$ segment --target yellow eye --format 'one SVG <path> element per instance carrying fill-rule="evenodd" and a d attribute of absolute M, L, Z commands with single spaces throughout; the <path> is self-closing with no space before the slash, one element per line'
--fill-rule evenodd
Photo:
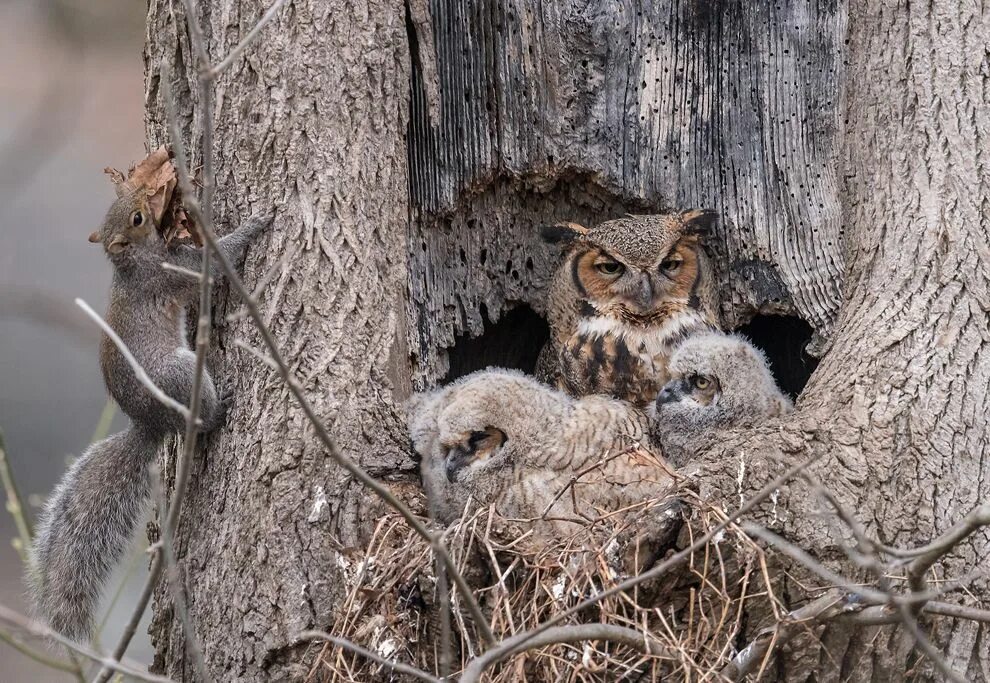
<path fill-rule="evenodd" d="M 142 212 L 139 210 L 132 212 L 131 218 L 131 222 L 133 227 L 139 227 L 143 224 L 145 219 Z"/>
<path fill-rule="evenodd" d="M 603 274 L 611 276 L 615 276 L 620 274 L 624 271 L 624 267 L 622 264 L 615 261 L 603 261 L 595 264 L 596 269 Z"/>
<path fill-rule="evenodd" d="M 679 258 L 667 258 L 661 262 L 660 267 L 661 271 L 668 273 L 672 273 L 676 271 L 680 266 L 683 261 Z"/>
<path fill-rule="evenodd" d="M 707 378 L 703 376 L 697 375 L 693 377 L 692 382 L 695 388 L 701 390 L 705 390 L 711 385 L 711 381 Z"/>

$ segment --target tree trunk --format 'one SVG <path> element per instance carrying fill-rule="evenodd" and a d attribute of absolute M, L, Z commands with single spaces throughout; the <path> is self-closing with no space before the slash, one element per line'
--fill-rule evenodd
<path fill-rule="evenodd" d="M 800 344 L 823 359 L 800 397 L 798 413 L 781 424 L 729 437 L 699 459 L 703 494 L 732 506 L 780 472 L 784 462 L 818 454 L 814 470 L 885 544 L 921 545 L 990 494 L 987 434 L 988 247 L 985 90 L 988 17 L 954 3 L 794 2 L 774 3 L 554 2 L 373 1 L 358 5 L 336 2 L 290 2 L 250 50 L 217 84 L 216 160 L 220 227 L 277 205 L 275 237 L 248 254 L 247 285 L 292 253 L 260 300 L 287 360 L 346 454 L 400 489 L 417 481 L 400 407 L 409 392 L 492 363 L 531 369 L 547 330 L 539 316 L 554 257 L 538 240 L 538 226 L 563 219 L 594 224 L 625 212 L 694 206 L 717 209 L 722 221 L 712 246 L 724 325 L 735 329 L 758 314 L 800 317 L 814 334 L 784 343 L 801 366 Z M 242 321 L 218 329 L 214 375 L 237 396 L 228 425 L 199 454 L 176 542 L 190 610 L 212 674 L 219 680 L 284 680 L 303 676 L 312 660 L 293 635 L 329 624 L 341 598 L 340 559 L 361 543 L 381 505 L 333 464 L 274 372 L 232 344 L 236 338 L 260 345 L 250 323 Z M 767 676 L 781 680 L 891 680 L 932 675 L 902 630 L 843 626 L 820 629 L 821 642 L 784 649 Z M 186 138 L 197 124 L 196 79 L 180 1 L 151 0 L 147 49 L 149 138 L 165 141 L 158 69 L 164 59 L 173 67 Z M 829 563 L 842 554 L 806 490 L 788 487 L 778 501 L 773 527 Z M 955 668 L 974 681 L 990 678 L 989 633 L 971 623 L 943 620 L 933 634 Z M 205 3 L 200 18 L 215 60 L 237 43 L 266 8 L 267 1 Z M 153 632 L 160 671 L 177 678 L 193 678 L 165 592 L 158 594 Z M 945 574 L 958 577 L 987 558 L 990 539 L 977 533 L 944 564 Z M 238 304 L 220 295 L 217 322 Z M 786 317 L 767 323 L 778 339 Z M 978 582 L 973 593 L 985 601 L 989 587 Z"/>

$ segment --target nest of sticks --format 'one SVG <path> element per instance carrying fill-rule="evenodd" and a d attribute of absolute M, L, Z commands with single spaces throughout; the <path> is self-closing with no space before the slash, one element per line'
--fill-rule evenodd
<path fill-rule="evenodd" d="M 496 682 L 725 680 L 722 672 L 745 642 L 749 631 L 744 614 L 781 614 L 787 611 L 772 593 L 770 571 L 761 548 L 732 524 L 671 571 L 567 617 L 560 625 L 607 623 L 633 629 L 660 646 L 644 655 L 644 648 L 600 640 L 546 645 L 514 655 L 488 669 L 482 680 Z M 444 541 L 488 619 L 496 639 L 505 639 L 537 627 L 550 618 L 658 563 L 726 519 L 725 513 L 683 489 L 672 496 L 642 502 L 634 508 L 593 518 L 570 536 L 535 538 L 527 521 L 503 518 L 491 507 L 471 512 L 445 530 Z M 347 589 L 345 602 L 326 631 L 392 661 L 402 662 L 439 677 L 442 669 L 455 676 L 479 651 L 481 639 L 457 591 L 452 586 L 446 599 L 428 543 L 414 533 L 396 513 L 381 518 L 365 550 L 344 561 Z M 405 681 L 413 678 L 332 643 L 317 643 L 308 681 Z M 666 548 L 647 549 L 641 541 L 658 518 L 680 517 Z"/>

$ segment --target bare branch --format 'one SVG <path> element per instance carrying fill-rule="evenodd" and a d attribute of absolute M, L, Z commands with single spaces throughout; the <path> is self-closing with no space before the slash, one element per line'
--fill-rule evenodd
<path fill-rule="evenodd" d="M 914 612 L 906 605 L 899 605 L 901 622 L 910 632 L 918 646 L 926 656 L 945 677 L 957 683 L 966 683 L 967 679 L 956 672 L 951 667 L 944 659 L 941 652 L 933 645 L 918 623 Z"/>
<path fill-rule="evenodd" d="M 141 597 L 114 653 L 118 658 L 125 652 L 133 635 L 129 627 L 132 623 L 136 626 L 145 610 L 163 567 L 168 566 L 169 570 L 168 582 L 174 603 L 182 621 L 183 631 L 194 665 L 201 680 L 210 681 L 201 649 L 195 637 L 185 604 L 185 598 L 178 583 L 171 543 L 181 510 L 187 488 L 191 463 L 197 439 L 206 354 L 211 330 L 211 300 L 212 282 L 209 250 L 203 249 L 201 270 L 199 274 L 200 288 L 199 311 L 195 348 L 195 363 L 189 407 L 185 414 L 186 424 L 182 452 L 176 463 L 175 485 L 172 500 L 162 520 L 162 533 L 163 543 L 151 568 L 151 573 Z M 167 66 L 163 65 L 162 85 L 170 120 L 174 120 L 174 108 L 172 104 L 170 75 Z M 96 682 L 101 683 L 105 681 L 109 672 L 104 670 L 97 675 Z M 177 165 L 184 174 L 186 166 L 181 163 Z M 161 561 L 161 554 L 165 554 L 165 562 Z"/>
<path fill-rule="evenodd" d="M 792 466 L 761 489 L 748 501 L 710 530 L 687 547 L 646 572 L 621 582 L 573 606 L 554 615 L 538 627 L 503 641 L 470 664 L 468 668 L 474 670 L 475 662 L 483 659 L 489 664 L 478 664 L 477 677 L 491 663 L 498 661 L 570 616 L 582 611 L 608 597 L 625 592 L 645 582 L 661 576 L 674 567 L 688 560 L 693 553 L 704 546 L 741 516 L 746 514 L 772 495 L 779 487 L 802 472 L 818 458 L 813 456 Z M 462 683 L 471 679 L 462 678 Z"/>
<path fill-rule="evenodd" d="M 207 223 L 200 221 L 202 215 L 197 203 L 190 201 L 186 207 L 201 225 L 203 236 L 219 262 L 232 287 L 242 298 L 269 351 L 272 360 L 277 366 L 281 377 L 313 426 L 319 439 L 334 460 L 400 514 L 420 536 L 429 541 L 448 569 L 450 577 L 461 594 L 486 642 L 491 646 L 495 645 L 495 638 L 470 588 L 456 567 L 447 550 L 417 517 L 382 484 L 367 473 L 351 459 L 341 453 L 323 421 L 318 417 L 281 355 L 270 330 L 263 320 L 259 307 L 225 255 L 219 249 L 216 235 Z M 183 168 L 179 173 L 179 180 L 184 192 L 191 191 L 191 180 Z M 173 139 L 173 145 L 182 142 Z"/>
<path fill-rule="evenodd" d="M 28 518 L 11 471 L 9 461 L 7 457 L 5 440 L 2 430 L 0 430 L 0 474 L 6 497 L 6 508 L 13 518 L 18 534 L 19 543 L 17 550 L 23 562 L 28 564 L 28 550 L 31 546 L 33 535 L 30 522 Z"/>
<path fill-rule="evenodd" d="M 285 3 L 285 0 L 276 0 L 269 9 L 255 25 L 253 29 L 231 50 L 226 58 L 205 73 L 203 77 L 213 80 L 230 66 L 246 49 L 258 36 L 261 31 L 278 12 Z"/>
<path fill-rule="evenodd" d="M 201 72 L 203 119 L 203 193 L 201 202 L 195 201 L 195 192 L 185 162 L 187 156 L 174 111 L 174 102 L 167 65 L 163 64 L 163 93 L 169 120 L 169 133 L 177 163 L 176 168 L 185 207 L 196 221 L 205 240 L 220 264 L 232 287 L 242 298 L 286 384 L 294 396 L 332 458 L 352 475 L 400 513 L 418 534 L 428 541 L 447 568 L 451 578 L 461 594 L 486 642 L 491 646 L 495 644 L 494 635 L 467 583 L 454 564 L 447 550 L 416 516 L 383 485 L 365 472 L 362 468 L 341 453 L 322 420 L 317 416 L 281 356 L 270 330 L 264 321 L 257 304 L 224 254 L 220 251 L 212 222 L 212 109 L 208 59 L 202 33 L 195 19 L 195 8 L 193 0 L 184 0 L 192 42 L 204 67 Z"/>
<path fill-rule="evenodd" d="M 933 593 L 929 592 L 925 576 L 932 565 L 978 529 L 990 523 L 990 506 L 985 505 L 975 509 L 920 553 L 893 549 L 895 557 L 915 556 L 907 569 L 908 594 L 897 595 L 888 587 L 888 578 L 894 567 L 884 567 L 876 553 L 888 551 L 872 542 L 852 515 L 824 487 L 816 486 L 816 491 L 833 505 L 838 516 L 852 529 L 857 541 L 862 564 L 869 567 L 878 578 L 881 590 L 858 585 L 827 568 L 804 551 L 775 534 L 755 524 L 742 524 L 746 533 L 762 539 L 816 574 L 839 587 L 801 609 L 793 612 L 775 626 L 762 632 L 721 673 L 734 680 L 740 680 L 765 658 L 772 646 L 789 641 L 796 633 L 794 626 L 802 620 L 825 621 L 844 616 L 863 624 L 899 623 L 909 631 L 921 651 L 946 678 L 956 681 L 966 680 L 946 662 L 942 654 L 931 642 L 916 619 L 921 611 L 983 621 L 990 618 L 990 612 L 943 603 L 929 603 Z M 848 594 L 858 595 L 865 601 L 851 604 L 844 598 Z"/>
<path fill-rule="evenodd" d="M 405 674 L 430 683 L 441 683 L 441 679 L 435 677 L 424 671 L 397 661 L 388 660 L 381 656 L 346 639 L 336 637 L 323 631 L 306 631 L 299 634 L 296 639 L 297 641 L 318 640 L 329 642 L 340 648 L 354 652 L 395 672 Z"/>
<path fill-rule="evenodd" d="M 64 636 L 42 624 L 32 620 L 0 604 L 0 621 L 19 631 L 41 638 L 51 639 L 79 654 L 110 669 L 142 681 L 147 681 L 151 683 L 173 683 L 171 679 L 142 671 L 139 666 L 130 662 L 124 662 L 106 657 Z"/>
<path fill-rule="evenodd" d="M 179 491 L 185 489 L 184 484 L 181 490 L 177 475 L 177 482 L 172 503 L 173 507 L 168 508 L 167 514 L 163 512 L 162 536 L 159 543 L 158 556 L 164 559 L 164 565 L 167 582 L 173 602 L 173 606 L 179 618 L 185 637 L 186 644 L 189 649 L 199 680 L 206 681 L 210 680 L 201 648 L 196 637 L 185 596 L 181 585 L 179 572 L 173 549 L 174 537 L 174 527 L 167 521 L 179 499 Z M 160 473 L 156 472 L 153 476 L 153 491 L 159 510 L 166 510 L 165 496 L 162 487 Z"/>
<path fill-rule="evenodd" d="M 251 296 L 256 302 L 263 292 L 275 277 L 295 255 L 298 248 L 297 243 L 292 242 L 284 255 L 260 278 L 253 291 Z M 235 311 L 227 315 L 226 322 L 231 323 L 248 316 L 247 308 L 241 306 Z"/>
<path fill-rule="evenodd" d="M 186 276 L 195 281 L 200 281 L 202 277 L 201 273 L 187 269 L 181 266 L 167 262 L 163 262 L 161 265 L 163 269 L 175 272 Z"/>
<path fill-rule="evenodd" d="M 170 397 L 153 382 L 131 353 L 124 343 L 112 328 L 81 298 L 76 298 L 75 303 L 92 319 L 98 324 L 119 350 L 143 386 L 148 389 L 157 400 L 182 415 L 184 419 L 189 419 L 189 410 L 184 406 Z"/>
<path fill-rule="evenodd" d="M 140 596 L 136 602 L 125 628 L 112 654 L 112 658 L 118 660 L 122 659 L 138 627 L 159 580 L 163 562 L 161 554 L 156 548 L 150 569 Z M 94 679 L 92 683 L 105 683 L 113 672 L 110 668 L 103 668 Z"/>
<path fill-rule="evenodd" d="M 788 613 L 782 620 L 772 627 L 764 629 L 744 648 L 733 659 L 721 672 L 722 676 L 734 681 L 742 680 L 759 665 L 763 665 L 767 656 L 773 647 L 782 645 L 803 631 L 808 622 L 823 622 L 840 615 L 847 611 L 854 611 L 861 608 L 847 602 L 845 592 L 834 589 L 801 608 Z"/>
<path fill-rule="evenodd" d="M 921 549 L 916 550 L 919 554 L 907 567 L 908 582 L 913 592 L 924 592 L 927 588 L 925 575 L 932 565 L 978 529 L 990 524 L 990 505 L 984 505 L 974 509 L 961 520 L 930 544 Z"/>
<path fill-rule="evenodd" d="M 80 676 L 80 672 L 77 666 L 71 662 L 66 662 L 50 656 L 46 653 L 39 650 L 36 650 L 25 644 L 13 635 L 0 628 L 0 640 L 8 645 L 15 650 L 46 667 Z"/>
<path fill-rule="evenodd" d="M 204 35 L 198 21 L 196 9 L 194 0 L 183 0 L 186 13 L 186 21 L 192 46 L 200 63 L 199 65 L 200 79 L 205 80 L 203 76 L 208 73 L 211 67 L 208 53 L 206 48 Z"/>
<path fill-rule="evenodd" d="M 605 641 L 614 642 L 639 649 L 646 654 L 676 658 L 674 654 L 654 639 L 647 632 L 609 624 L 577 624 L 545 629 L 541 632 L 525 639 L 511 638 L 471 661 L 465 669 L 460 679 L 460 683 L 477 683 L 487 668 L 511 656 L 530 650 L 553 644 L 561 644 L 590 641 Z"/>

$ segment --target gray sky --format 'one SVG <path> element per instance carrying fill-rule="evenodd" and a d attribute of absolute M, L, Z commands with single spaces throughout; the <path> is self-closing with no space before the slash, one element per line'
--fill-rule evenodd
<path fill-rule="evenodd" d="M 98 226 L 114 194 L 102 170 L 108 164 L 123 169 L 144 155 L 142 42 L 144 3 L 81 0 L 77 3 L 8 2 L 0 4 L 0 422 L 22 493 L 44 497 L 64 470 L 68 456 L 80 453 L 87 445 L 107 398 L 98 367 L 96 334 L 71 304 L 80 296 L 100 311 L 106 304 L 110 270 L 98 246 L 87 243 L 86 236 Z M 0 603 L 25 610 L 21 565 L 9 541 L 16 535 L 8 513 L 0 509 Z M 0 642 L 3 681 L 66 681 L 69 677 L 37 666 Z M 144 636 L 130 655 L 146 660 L 151 651 Z M 65 324 L 52 324 L 52 309 L 74 316 Z M 125 424 L 118 416 L 114 429 Z"/>

